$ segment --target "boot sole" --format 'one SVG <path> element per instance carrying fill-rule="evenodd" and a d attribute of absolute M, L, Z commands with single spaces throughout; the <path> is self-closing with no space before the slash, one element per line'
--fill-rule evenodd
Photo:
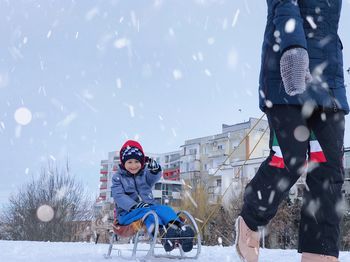
<path fill-rule="evenodd" d="M 182 231 L 180 234 L 180 243 L 182 248 L 184 252 L 190 252 L 193 248 L 194 230 L 190 227 L 189 227 L 185 230 L 187 231 Z M 182 238 L 184 239 L 181 239 Z"/>

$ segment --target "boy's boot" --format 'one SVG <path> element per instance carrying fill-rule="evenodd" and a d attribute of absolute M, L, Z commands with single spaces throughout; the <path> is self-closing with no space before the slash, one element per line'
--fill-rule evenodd
<path fill-rule="evenodd" d="M 186 252 L 188 252 L 192 250 L 193 246 L 193 241 L 195 233 L 194 232 L 193 228 L 189 225 L 183 225 L 180 229 L 180 235 L 179 242 L 183 251 Z"/>
<path fill-rule="evenodd" d="M 258 262 L 259 251 L 259 247 L 260 233 L 255 231 L 252 231 L 247 225 L 241 216 L 239 216 L 236 221 L 236 239 L 235 244 L 237 253 L 239 256 L 242 262 Z"/>
<path fill-rule="evenodd" d="M 159 235 L 162 237 L 161 242 L 166 252 L 168 252 L 172 251 L 175 247 L 175 241 L 179 236 L 179 229 L 174 227 L 169 227 L 165 229 L 165 233 L 164 231 Z"/>
<path fill-rule="evenodd" d="M 302 255 L 301 262 L 339 262 L 339 261 L 336 257 L 332 256 L 322 255 L 321 254 L 307 253 L 303 252 Z"/>

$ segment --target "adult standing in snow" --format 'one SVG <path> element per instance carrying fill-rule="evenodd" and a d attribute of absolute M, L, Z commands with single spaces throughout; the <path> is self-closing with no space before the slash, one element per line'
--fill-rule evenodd
<path fill-rule="evenodd" d="M 258 227 L 266 225 L 274 217 L 281 202 L 288 194 L 289 190 L 303 173 L 307 172 L 306 185 L 300 223 L 298 252 L 302 253 L 302 262 L 338 261 L 339 249 L 339 226 L 341 218 L 338 207 L 342 197 L 341 189 L 344 181 L 344 170 L 342 165 L 344 129 L 345 123 L 344 116 L 350 112 L 344 83 L 342 53 L 343 46 L 337 32 L 342 0 L 267 0 L 268 14 L 262 50 L 262 59 L 259 85 L 260 107 L 267 115 L 270 129 L 270 155 L 261 165 L 255 176 L 245 189 L 244 202 L 241 213 L 236 222 L 237 234 L 236 249 L 243 262 L 258 262 L 259 250 L 259 237 Z"/>

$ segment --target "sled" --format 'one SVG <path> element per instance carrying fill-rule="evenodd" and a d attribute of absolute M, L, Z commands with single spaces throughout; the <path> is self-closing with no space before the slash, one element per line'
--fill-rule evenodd
<path fill-rule="evenodd" d="M 116 256 L 128 260 L 146 260 L 152 258 L 162 258 L 185 259 L 197 259 L 201 251 L 201 238 L 199 230 L 195 220 L 187 211 L 179 211 L 177 215 L 183 223 L 190 225 L 193 229 L 195 234 L 193 240 L 193 249 L 189 252 L 185 253 L 182 249 L 180 244 L 176 243 L 174 250 L 166 252 L 161 244 L 163 235 L 159 232 L 159 223 L 157 214 L 152 210 L 150 210 L 139 220 L 127 225 L 120 225 L 116 220 L 111 231 L 110 241 L 107 254 L 106 253 L 105 258 L 112 258 L 112 252 L 116 253 Z M 148 216 L 153 216 L 154 220 L 154 237 L 148 234 L 143 222 Z M 131 249 L 129 245 L 124 245 L 120 243 L 120 239 L 131 239 L 133 244 Z"/>

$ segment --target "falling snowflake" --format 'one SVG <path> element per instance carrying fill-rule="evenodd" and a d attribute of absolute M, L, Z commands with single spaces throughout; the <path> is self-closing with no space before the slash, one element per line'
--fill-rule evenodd
<path fill-rule="evenodd" d="M 208 41 L 207 39 L 209 45 L 213 45 L 215 42 L 215 38 L 211 37 L 209 39 L 208 37 Z"/>
<path fill-rule="evenodd" d="M 46 37 L 49 39 L 51 36 L 52 32 L 53 31 L 49 30 Z"/>
<path fill-rule="evenodd" d="M 91 9 L 86 13 L 85 18 L 87 21 L 91 21 L 92 19 L 98 15 L 99 11 L 100 10 L 96 7 L 95 7 Z"/>
<path fill-rule="evenodd" d="M 120 89 L 122 88 L 122 83 L 120 78 L 117 78 L 116 81 L 117 88 Z"/>
<path fill-rule="evenodd" d="M 288 20 L 285 25 L 285 32 L 288 33 L 293 33 L 295 30 L 296 24 L 296 20 L 292 18 Z"/>
<path fill-rule="evenodd" d="M 171 128 L 172 133 L 175 138 L 177 135 L 177 134 L 174 128 Z"/>
<path fill-rule="evenodd" d="M 198 205 L 192 197 L 189 192 L 189 191 L 186 190 L 185 193 L 186 197 L 188 197 L 192 204 L 193 204 L 197 209 Z"/>
<path fill-rule="evenodd" d="M 73 112 L 74 113 L 72 113 L 68 115 L 61 121 L 57 123 L 57 126 L 61 126 L 65 127 L 71 124 L 74 120 L 75 119 L 76 119 L 78 115 L 77 114 Z"/>
<path fill-rule="evenodd" d="M 238 52 L 234 49 L 233 49 L 229 52 L 228 57 L 228 61 L 227 59 L 228 66 L 230 69 L 235 70 L 237 68 L 238 62 Z"/>
<path fill-rule="evenodd" d="M 276 191 L 272 190 L 269 197 L 268 202 L 270 204 L 272 204 L 275 196 L 275 192 Z"/>
<path fill-rule="evenodd" d="M 238 9 L 235 14 L 232 22 L 232 27 L 236 27 L 235 26 L 238 20 L 238 17 L 240 13 L 240 9 Z"/>
<path fill-rule="evenodd" d="M 309 137 L 310 136 L 310 132 L 308 128 L 306 126 L 302 125 L 301 125 L 297 127 L 296 127 L 294 131 L 294 136 L 297 141 L 302 142 L 306 141 Z"/>
<path fill-rule="evenodd" d="M 212 75 L 209 69 L 205 69 L 205 74 L 210 77 L 212 76 Z"/>
<path fill-rule="evenodd" d="M 312 29 L 316 29 L 317 27 L 317 25 L 316 25 L 312 16 L 306 16 L 306 19 L 308 23 L 309 23 Z"/>
<path fill-rule="evenodd" d="M 17 123 L 23 126 L 24 126 L 30 123 L 32 119 L 32 114 L 30 110 L 28 108 L 24 107 L 19 107 L 15 112 L 14 117 Z"/>
<path fill-rule="evenodd" d="M 310 101 L 306 101 L 303 106 L 302 109 L 302 114 L 303 118 L 307 119 L 308 118 L 311 116 L 314 110 L 316 105 L 315 104 L 314 102 Z"/>
<path fill-rule="evenodd" d="M 262 200 L 262 195 L 260 190 L 257 191 L 258 199 L 261 200 Z"/>
<path fill-rule="evenodd" d="M 48 222 L 52 220 L 54 216 L 54 211 L 52 207 L 48 205 L 41 205 L 37 210 L 37 215 L 38 219 L 44 222 Z"/>
<path fill-rule="evenodd" d="M 130 43 L 130 41 L 126 38 L 120 38 L 116 40 L 115 39 L 114 46 L 119 49 L 120 49 L 125 47 L 129 45 Z"/>
<path fill-rule="evenodd" d="M 178 80 L 182 78 L 183 76 L 182 77 L 182 72 L 180 70 L 176 69 L 174 69 L 173 72 L 173 76 L 175 80 Z"/>

